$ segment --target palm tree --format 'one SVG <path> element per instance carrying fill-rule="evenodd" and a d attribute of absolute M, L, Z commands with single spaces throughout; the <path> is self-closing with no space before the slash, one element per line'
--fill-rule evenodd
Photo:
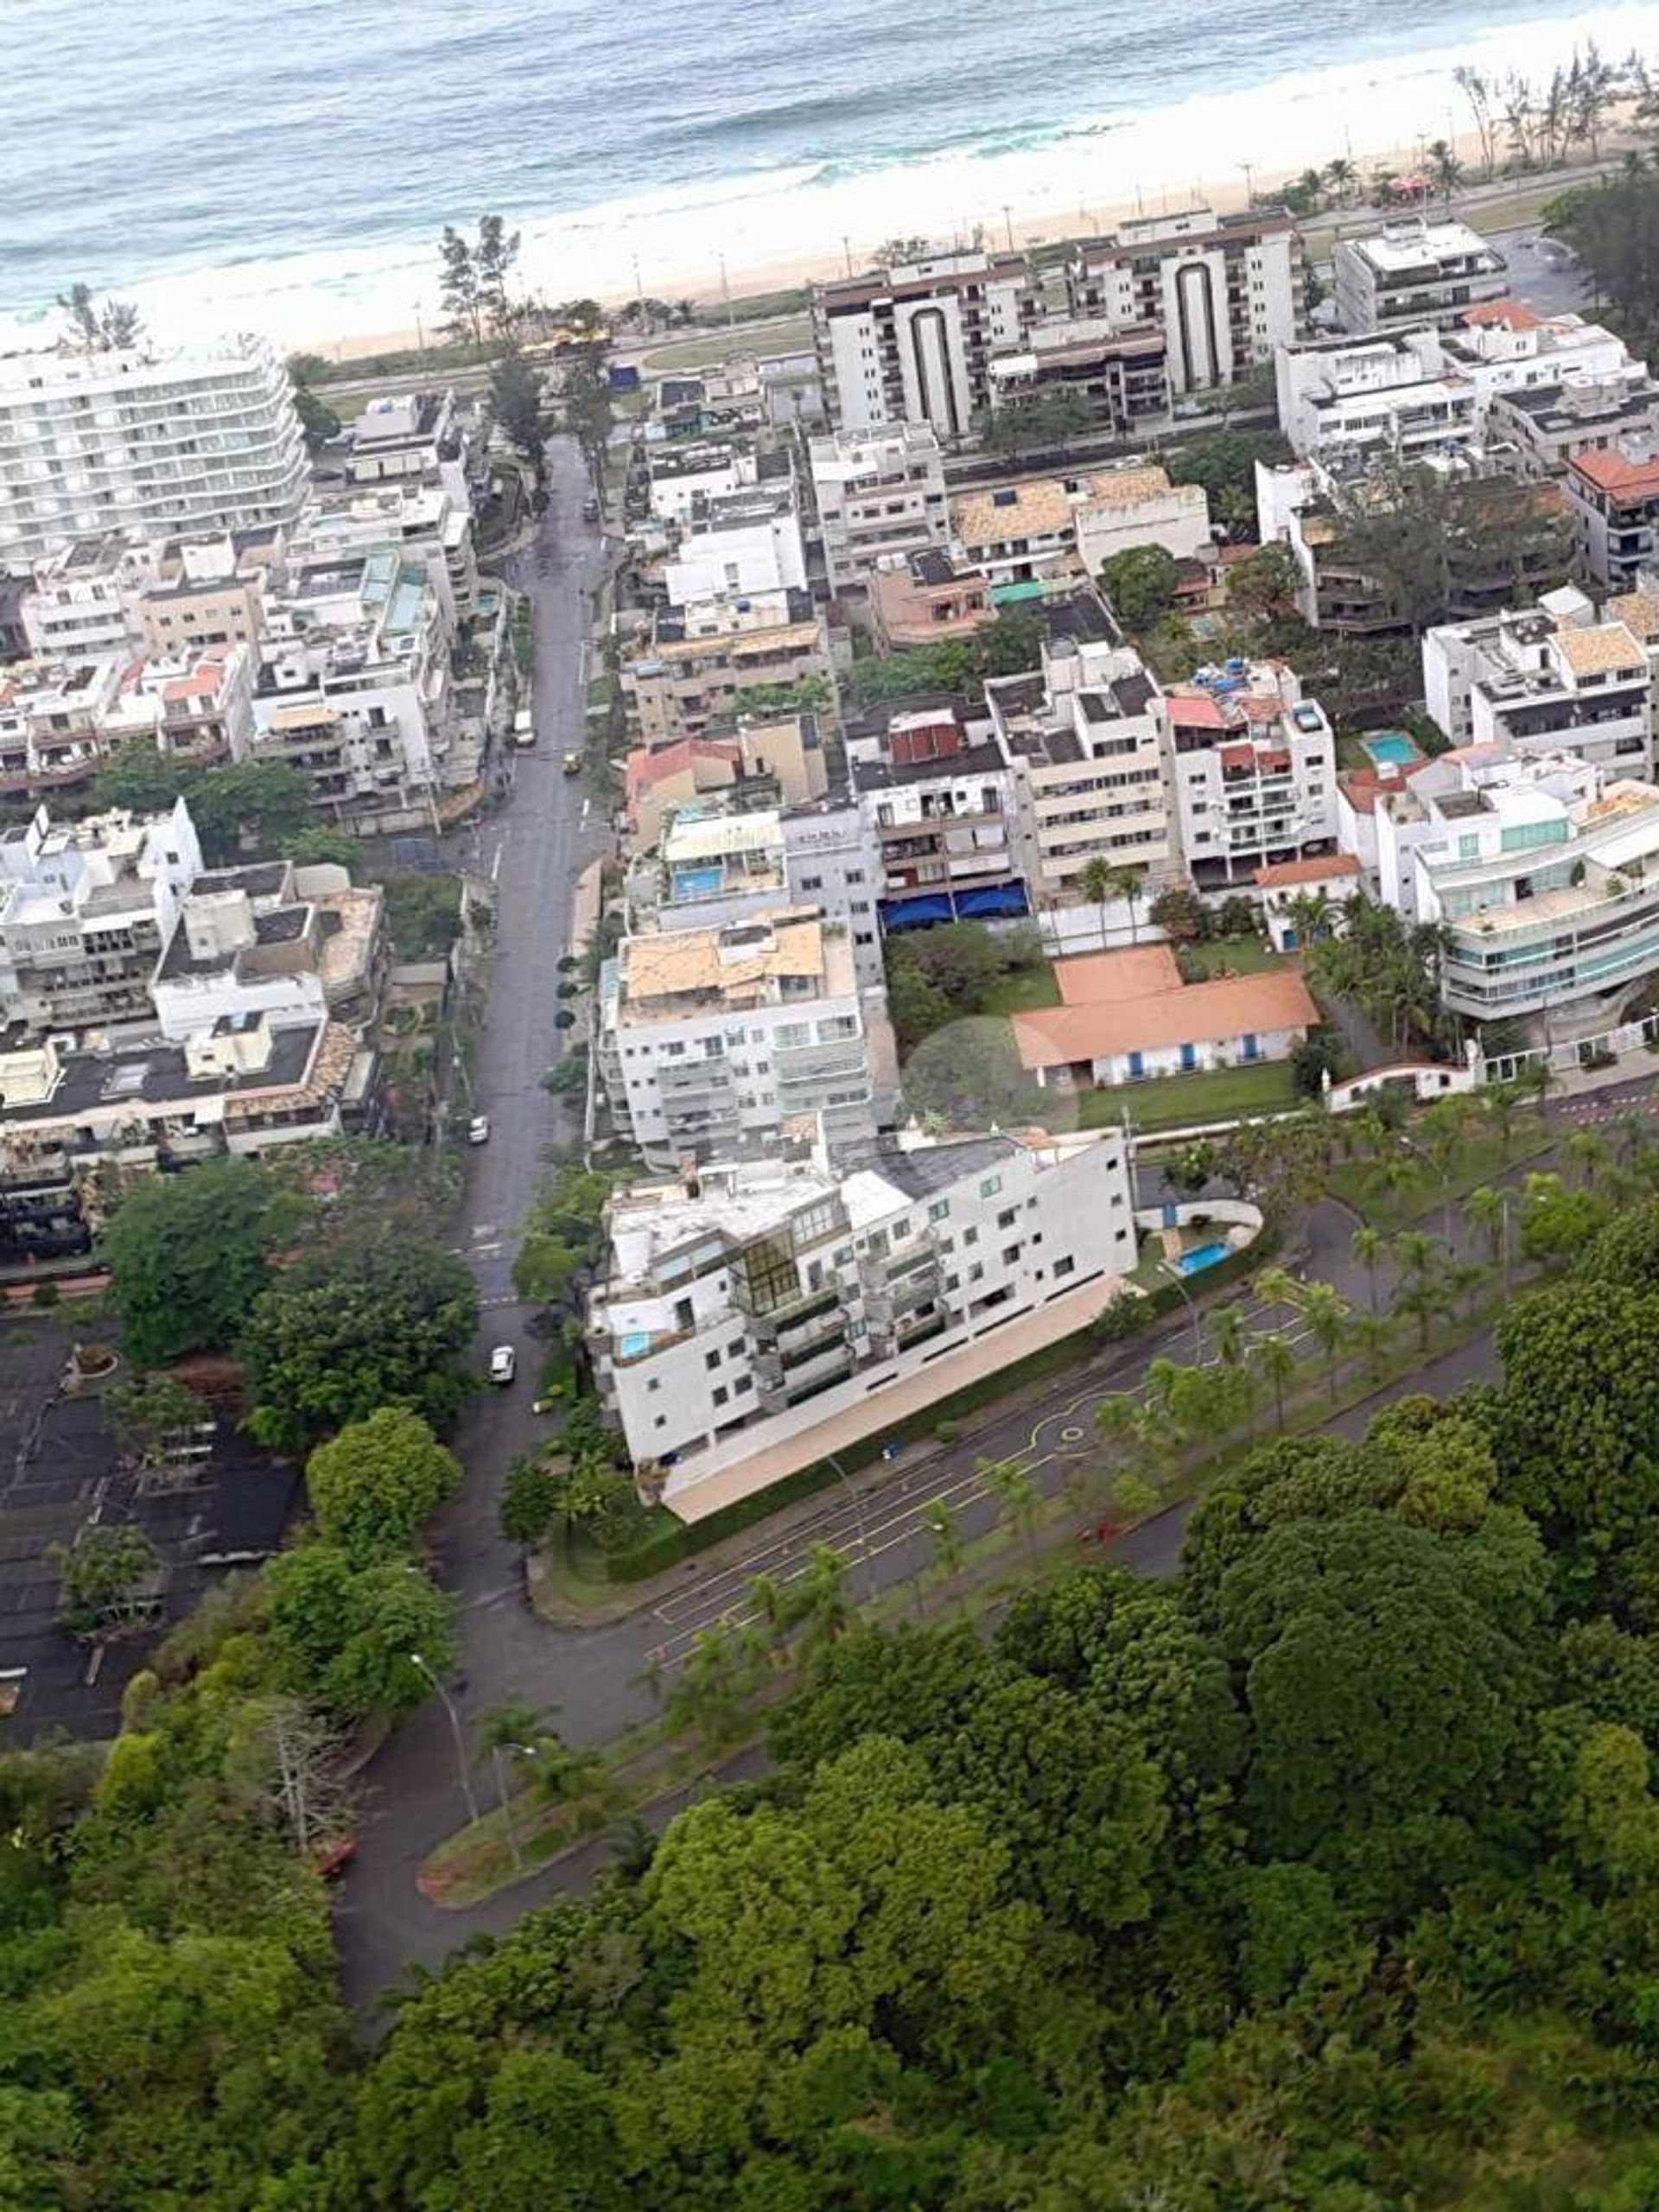
<path fill-rule="evenodd" d="M 1309 1329 L 1326 1357 L 1329 1389 L 1334 1401 L 1337 1384 L 1337 1355 L 1348 1330 L 1350 1309 L 1332 1286 L 1319 1281 L 1306 1285 L 1301 1302 L 1303 1314 Z"/>
<path fill-rule="evenodd" d="M 1509 1159 L 1516 1120 L 1521 1106 L 1522 1096 L 1522 1086 L 1513 1079 L 1490 1085 L 1484 1094 L 1484 1107 L 1486 1116 L 1497 1128 L 1500 1138 L 1501 1155 L 1505 1163 Z"/>
<path fill-rule="evenodd" d="M 1362 1356 L 1368 1373 L 1374 1377 L 1381 1368 L 1382 1358 L 1394 1326 L 1389 1318 L 1373 1312 L 1351 1315 L 1350 1326 L 1351 1339 Z"/>
<path fill-rule="evenodd" d="M 1286 1388 L 1294 1374 L 1297 1364 L 1294 1351 L 1281 1335 L 1272 1333 L 1258 1338 L 1252 1355 L 1274 1398 L 1277 1430 L 1282 1434 L 1285 1423 L 1284 1395 Z"/>
<path fill-rule="evenodd" d="M 1345 158 L 1337 157 L 1326 164 L 1324 172 L 1324 181 L 1334 194 L 1338 205 L 1344 205 L 1357 181 L 1353 164 Z"/>
<path fill-rule="evenodd" d="M 1394 1237 L 1390 1249 L 1396 1268 L 1409 1274 L 1414 1281 L 1425 1279 L 1441 1250 L 1432 1236 L 1421 1230 L 1402 1230 Z"/>
<path fill-rule="evenodd" d="M 1581 1187 L 1586 1188 L 1597 1179 L 1597 1171 L 1606 1162 L 1608 1148 L 1605 1139 L 1595 1130 L 1581 1129 L 1573 1132 L 1567 1139 L 1564 1150 L 1568 1159 L 1579 1171 L 1578 1179 Z"/>
<path fill-rule="evenodd" d="M 1210 1322 L 1209 1339 L 1222 1365 L 1230 1370 L 1241 1367 L 1247 1348 L 1246 1325 L 1243 1311 L 1238 1306 L 1228 1306 L 1212 1314 Z"/>
<path fill-rule="evenodd" d="M 1378 1263 L 1384 1249 L 1384 1241 L 1380 1231 L 1369 1224 L 1363 1224 L 1354 1230 L 1351 1238 L 1351 1252 L 1357 1263 L 1366 1268 L 1369 1280 L 1370 1312 L 1374 1317 L 1380 1313 Z"/>
<path fill-rule="evenodd" d="M 1463 1205 L 1469 1218 L 1484 1233 L 1492 1256 L 1499 1264 L 1506 1294 L 1509 1287 L 1508 1219 L 1509 1202 L 1508 1194 L 1487 1185 L 1480 1185 L 1468 1194 Z"/>
<path fill-rule="evenodd" d="M 1037 1560 L 1036 1533 L 1040 1516 L 1041 1492 L 1023 1461 L 1013 1458 L 998 1461 L 977 1460 L 976 1469 L 988 1490 L 995 1494 L 1000 1504 L 999 1520 L 1006 1518 L 1014 1530 L 1026 1536 L 1033 1568 Z"/>
<path fill-rule="evenodd" d="M 762 1573 L 751 1577 L 746 1587 L 746 1598 L 766 1631 L 765 1655 L 769 1666 L 779 1664 L 786 1647 L 788 1633 L 798 1616 L 797 1593 L 786 1588 L 770 1574 Z"/>
<path fill-rule="evenodd" d="M 507 1763 L 510 1756 L 516 1764 L 537 1758 L 550 1743 L 556 1741 L 545 1726 L 543 1715 L 524 1703 L 507 1701 L 489 1709 L 480 1718 L 479 1742 L 491 1758 L 500 1809 L 507 1833 L 510 1851 L 515 1870 L 522 1867 L 522 1853 L 511 1808 L 511 1796 L 507 1784 Z"/>
<path fill-rule="evenodd" d="M 1426 1276 L 1418 1276 L 1402 1286 L 1396 1294 L 1394 1310 L 1402 1318 L 1414 1319 L 1418 1324 L 1420 1351 L 1427 1352 L 1430 1325 L 1446 1308 L 1446 1294 L 1443 1284 Z"/>
<path fill-rule="evenodd" d="M 1452 145 L 1445 139 L 1437 139 L 1427 147 L 1429 172 L 1435 187 L 1440 193 L 1448 211 L 1452 195 L 1464 176 L 1463 166 Z"/>
<path fill-rule="evenodd" d="M 942 1584 L 954 1580 L 962 1571 L 965 1558 L 965 1548 L 957 1516 L 943 1498 L 934 1500 L 923 1512 L 920 1523 L 929 1535 L 931 1549 L 927 1569 L 927 1579 Z"/>
<path fill-rule="evenodd" d="M 1258 1295 L 1265 1303 L 1281 1305 L 1294 1308 L 1299 1306 L 1300 1287 L 1294 1279 L 1281 1267 L 1275 1266 L 1261 1270 L 1255 1281 Z"/>
<path fill-rule="evenodd" d="M 735 1652 L 729 1637 L 711 1628 L 698 1633 L 664 1704 L 664 1722 L 671 1736 L 693 1733 L 711 1751 L 731 1730 L 741 1700 L 741 1686 Z"/>
<path fill-rule="evenodd" d="M 853 1609 L 847 1588 L 847 1563 L 843 1555 L 829 1544 L 820 1543 L 812 1547 L 805 1570 L 798 1580 L 795 1617 L 806 1622 L 802 1649 L 809 1656 L 823 1646 L 837 1641 L 852 1622 Z"/>
<path fill-rule="evenodd" d="M 1487 1266 L 1477 1260 L 1453 1260 L 1448 1263 L 1444 1278 L 1444 1292 L 1449 1306 L 1454 1308 L 1468 1300 L 1471 1306 L 1474 1294 L 1486 1281 L 1489 1271 Z"/>

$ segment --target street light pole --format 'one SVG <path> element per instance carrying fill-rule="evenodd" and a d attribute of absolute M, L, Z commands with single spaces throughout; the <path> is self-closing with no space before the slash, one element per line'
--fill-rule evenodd
<path fill-rule="evenodd" d="M 868 1584 L 871 1579 L 868 1567 L 868 1552 L 861 1497 L 838 1459 L 834 1454 L 825 1454 L 826 1464 L 831 1466 L 845 1489 L 852 1504 L 861 1559 L 866 1562 Z M 867 1596 L 873 1594 L 873 1591 L 867 1590 Z"/>
<path fill-rule="evenodd" d="M 480 1816 L 471 1783 L 465 1738 L 457 1709 L 437 1675 L 421 1654 L 411 1652 L 407 1655 L 410 1661 L 430 1683 L 443 1704 L 454 1740 L 459 1784 L 467 1810 L 469 1825 L 475 1825 Z"/>
<path fill-rule="evenodd" d="M 1166 1259 L 1163 1263 L 1166 1271 L 1175 1284 L 1185 1305 L 1192 1324 L 1197 1363 L 1203 1364 L 1205 1348 L 1200 1311 L 1179 1269 Z"/>

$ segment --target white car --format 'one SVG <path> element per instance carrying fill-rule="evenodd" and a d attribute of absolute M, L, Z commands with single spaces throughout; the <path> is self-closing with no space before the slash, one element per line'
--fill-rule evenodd
<path fill-rule="evenodd" d="M 489 1362 L 489 1378 L 492 1383 L 499 1386 L 510 1385 L 513 1382 L 516 1372 L 516 1351 L 510 1344 L 495 1346 L 491 1353 Z"/>
<path fill-rule="evenodd" d="M 491 1126 L 489 1116 L 481 1114 L 471 1117 L 467 1129 L 467 1141 L 475 1146 L 486 1144 L 490 1140 Z"/>

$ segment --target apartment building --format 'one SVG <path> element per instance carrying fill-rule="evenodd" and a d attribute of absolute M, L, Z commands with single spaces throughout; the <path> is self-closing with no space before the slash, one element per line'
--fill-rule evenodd
<path fill-rule="evenodd" d="M 804 547 L 792 486 L 786 481 L 720 494 L 696 494 L 682 521 L 677 553 L 665 567 L 665 583 L 670 606 L 682 607 L 722 597 L 804 590 L 807 582 Z"/>
<path fill-rule="evenodd" d="M 1053 1139 L 1040 1135 L 907 1136 L 873 1145 L 838 1170 L 821 1146 L 805 1158 L 708 1166 L 675 1183 L 621 1189 L 609 1201 L 609 1265 L 589 1301 L 587 1333 L 599 1390 L 646 1488 L 691 1519 L 709 1478 L 747 1463 L 761 1483 L 817 1456 L 812 1434 L 825 1420 L 859 1409 L 871 1430 L 892 1417 L 895 1385 L 913 1407 L 912 1378 L 928 1377 L 927 1396 L 943 1396 L 988 1362 L 1018 1357 L 1106 1306 L 1135 1262 L 1134 1201 L 1126 1144 L 1116 1131 Z"/>
<path fill-rule="evenodd" d="M 1157 464 L 1129 462 L 1074 476 L 1033 478 L 961 493 L 950 505 L 952 546 L 994 586 L 1084 575 L 1095 578 L 1108 557 L 1131 546 L 1157 544 L 1178 560 L 1190 560 L 1209 551 L 1212 543 L 1207 496 L 1200 486 L 1173 486 L 1166 470 Z"/>
<path fill-rule="evenodd" d="M 1118 553 L 1139 546 L 1159 546 L 1180 563 L 1203 557 L 1214 549 L 1207 494 L 1200 485 L 1173 485 L 1164 467 L 1130 462 L 1096 472 L 1078 480 L 1080 490 L 1074 505 L 1074 524 L 1078 564 L 1086 575 L 1098 579 L 1105 562 Z"/>
<path fill-rule="evenodd" d="M 1173 408 L 1165 329 L 1156 321 L 1121 330 L 1105 317 L 1062 315 L 1040 321 L 1029 331 L 1019 351 L 994 355 L 987 365 L 993 411 L 1038 398 L 1059 397 L 1084 403 L 1095 424 L 1123 435 L 1169 420 Z"/>
<path fill-rule="evenodd" d="M 893 423 L 928 423 L 944 443 L 954 443 L 968 435 L 976 415 L 991 405 L 990 357 L 1019 348 L 1040 312 L 1029 262 L 1024 254 L 975 251 L 937 253 L 811 288 L 816 359 L 833 431 L 856 436 Z"/>
<path fill-rule="evenodd" d="M 1611 779 L 1573 753 L 1529 762 L 1497 757 L 1497 748 L 1478 748 L 1428 763 L 1378 806 L 1378 830 L 1383 895 L 1411 918 L 1440 924 L 1446 932 L 1441 992 L 1447 1007 L 1474 1021 L 1529 1018 L 1546 1043 L 1593 1030 L 1618 1014 L 1631 989 L 1659 968 L 1659 787 L 1637 779 Z"/>
<path fill-rule="evenodd" d="M 1430 716 L 1455 746 L 1497 744 L 1522 760 L 1573 751 L 1613 775 L 1645 779 L 1652 768 L 1652 670 L 1648 646 L 1620 620 L 1599 620 L 1584 594 L 1570 588 L 1550 594 L 1540 606 L 1430 630 L 1421 642 L 1424 696 Z"/>
<path fill-rule="evenodd" d="M 1176 398 L 1238 380 L 1294 339 L 1300 326 L 1306 281 L 1300 235 L 1290 216 L 1280 211 L 1257 209 L 1230 216 L 1196 207 L 1123 222 L 1113 235 L 1082 242 L 1066 268 L 1071 316 L 1101 322 L 1124 334 L 1162 333 L 1167 392 Z"/>
<path fill-rule="evenodd" d="M 315 804 L 334 817 L 369 826 L 390 824 L 428 804 L 433 789 L 444 779 L 453 734 L 451 670 L 452 624 L 425 566 L 391 547 L 333 560 L 296 563 L 270 590 L 254 709 L 256 756 L 286 761 L 308 776 Z"/>
<path fill-rule="evenodd" d="M 661 523 L 683 524 L 697 499 L 727 496 L 753 486 L 760 480 L 755 455 L 734 445 L 718 442 L 690 443 L 673 442 L 647 446 L 646 457 L 651 513 Z"/>
<path fill-rule="evenodd" d="M 1178 839 L 1191 879 L 1200 892 L 1218 892 L 1249 885 L 1263 866 L 1329 854 L 1336 849 L 1338 796 L 1334 733 L 1320 705 L 1304 696 L 1296 673 L 1281 662 L 1233 662 L 1199 672 L 1190 684 L 1169 687 L 1165 693 Z"/>
<path fill-rule="evenodd" d="M 870 433 L 825 436 L 810 441 L 809 458 L 828 579 L 832 594 L 872 583 L 877 572 L 944 544 L 949 533 L 944 479 L 938 435 L 929 422 L 896 423 Z"/>
<path fill-rule="evenodd" d="M 969 638 L 997 618 L 988 577 L 949 550 L 936 547 L 879 569 L 868 578 L 869 607 L 876 637 L 882 649 L 888 652 Z"/>
<path fill-rule="evenodd" d="M 739 599 L 707 601 L 676 614 L 658 616 L 649 648 L 622 664 L 619 678 L 631 730 L 650 747 L 683 736 L 702 736 L 742 713 L 746 694 L 805 683 L 817 686 L 827 701 L 834 696 L 834 674 L 825 625 L 805 593 L 775 591 Z"/>
<path fill-rule="evenodd" d="M 369 401 L 353 424 L 344 466 L 347 481 L 355 486 L 371 486 L 409 480 L 436 481 L 446 468 L 462 461 L 465 444 L 458 420 L 454 393 L 448 390 L 383 396 Z"/>
<path fill-rule="evenodd" d="M 880 853 L 858 800 L 836 792 L 804 805 L 790 806 L 781 816 L 789 900 L 795 906 L 816 902 L 830 919 L 843 921 L 849 935 L 856 977 L 861 991 L 885 990 L 885 969 L 878 902 L 880 882 Z"/>
<path fill-rule="evenodd" d="M 861 993 L 849 931 L 812 906 L 779 906 L 728 925 L 625 937 L 601 978 L 596 1063 L 617 1128 L 654 1165 L 673 1165 L 685 1155 L 758 1144 L 803 1115 L 819 1114 L 837 1147 L 868 1135 L 875 1128 L 877 1090 L 893 1087 L 891 1034 L 880 995 Z M 879 1082 L 873 1058 L 887 1063 Z"/>
<path fill-rule="evenodd" d="M 1637 587 L 1643 571 L 1659 561 L 1659 437 L 1624 437 L 1604 449 L 1580 452 L 1569 460 L 1564 483 L 1581 571 L 1595 583 L 1617 593 Z"/>
<path fill-rule="evenodd" d="M 1539 415 L 1558 410 L 1569 393 L 1605 410 L 1615 395 L 1639 395 L 1651 382 L 1645 367 L 1612 332 L 1575 314 L 1543 319 L 1515 302 L 1503 301 L 1470 309 L 1446 327 L 1427 322 L 1359 335 L 1344 334 L 1303 340 L 1279 349 L 1275 358 L 1276 397 L 1281 429 L 1296 453 L 1335 465 L 1350 456 L 1386 454 L 1405 460 L 1481 441 L 1498 442 Z"/>
<path fill-rule="evenodd" d="M 1059 479 L 1035 479 L 959 493 L 950 504 L 950 537 L 964 561 L 984 575 L 992 588 L 1053 578 L 1064 580 L 1078 574 L 1074 495 Z"/>
<path fill-rule="evenodd" d="M 264 583 L 266 569 L 263 561 L 243 562 L 235 540 L 222 537 L 209 540 L 187 541 L 168 549 L 162 580 L 144 591 L 137 602 L 137 643 L 145 652 L 166 658 L 234 645 L 256 649 L 264 624 Z"/>
<path fill-rule="evenodd" d="M 149 982 L 149 997 L 162 1035 L 175 1043 L 258 1016 L 278 1027 L 324 1018 L 359 1027 L 374 1014 L 384 972 L 383 895 L 378 887 L 353 887 L 339 868 L 296 868 L 285 861 L 200 873 L 178 903 Z"/>
<path fill-rule="evenodd" d="M 206 762 L 245 757 L 252 736 L 253 666 L 249 648 L 239 645 L 170 661 L 111 657 L 80 661 L 35 661 L 15 664 L 0 672 L 0 798 L 35 799 L 87 789 L 101 764 L 121 743 L 141 739 L 178 758 Z"/>
<path fill-rule="evenodd" d="M 1166 706 L 1156 682 L 1131 648 L 1063 636 L 1046 643 L 1039 671 L 986 682 L 985 696 L 1001 754 L 1014 779 L 1020 842 L 1020 869 L 1034 907 L 1077 896 L 1081 874 L 1093 859 L 1139 871 L 1148 891 L 1155 891 L 1174 874 L 1178 855 L 1165 750 Z"/>
<path fill-rule="evenodd" d="M 1459 220 L 1414 217 L 1388 222 L 1376 232 L 1337 239 L 1333 257 L 1334 295 L 1338 325 L 1346 333 L 1370 333 L 1427 322 L 1449 327 L 1459 321 L 1470 308 L 1503 297 L 1509 289 L 1508 265 L 1502 254 L 1471 227 Z"/>
<path fill-rule="evenodd" d="M 156 586 L 162 572 L 162 548 L 155 543 L 134 545 L 113 535 L 67 542 L 40 563 L 21 600 L 20 613 L 28 652 L 45 660 L 119 653 L 128 649 L 141 629 L 138 608 L 146 594 Z"/>
<path fill-rule="evenodd" d="M 988 724 L 970 732 L 954 706 L 941 705 L 893 714 L 880 737 L 849 740 L 849 772 L 873 852 L 881 925 L 887 932 L 961 919 L 987 919 L 1021 915 L 1030 911 L 1023 874 L 1016 779 Z"/>
<path fill-rule="evenodd" d="M 149 1016 L 151 977 L 185 895 L 203 868 L 200 843 L 182 799 L 167 815 L 141 818 L 124 810 L 54 823 L 42 805 L 29 823 L 0 830 L 0 1017 L 9 1034 L 70 1031 Z"/>
<path fill-rule="evenodd" d="M 264 341 L 245 337 L 219 346 L 168 351 L 147 347 L 88 353 L 22 353 L 0 357 L 0 569 L 27 569 L 75 540 L 111 534 L 143 540 L 283 521 L 298 512 L 308 479 L 305 451 L 286 368 Z"/>
<path fill-rule="evenodd" d="M 473 609 L 478 579 L 471 505 L 463 486 L 458 497 L 448 480 L 459 469 L 440 480 L 391 478 L 378 485 L 318 494 L 289 532 L 285 557 L 291 567 L 324 564 L 390 549 L 424 567 L 449 620 Z"/>

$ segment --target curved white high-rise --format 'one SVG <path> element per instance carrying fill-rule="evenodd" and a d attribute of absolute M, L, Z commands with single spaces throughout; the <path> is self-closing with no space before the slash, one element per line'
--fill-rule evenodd
<path fill-rule="evenodd" d="M 92 353 L 34 353 L 0 356 L 0 570 L 21 571 L 74 539 L 117 532 L 133 539 L 244 527 L 289 519 L 299 511 L 308 476 L 305 447 L 285 367 L 264 340 L 244 337 L 211 347 L 162 352 L 149 347 Z"/>

